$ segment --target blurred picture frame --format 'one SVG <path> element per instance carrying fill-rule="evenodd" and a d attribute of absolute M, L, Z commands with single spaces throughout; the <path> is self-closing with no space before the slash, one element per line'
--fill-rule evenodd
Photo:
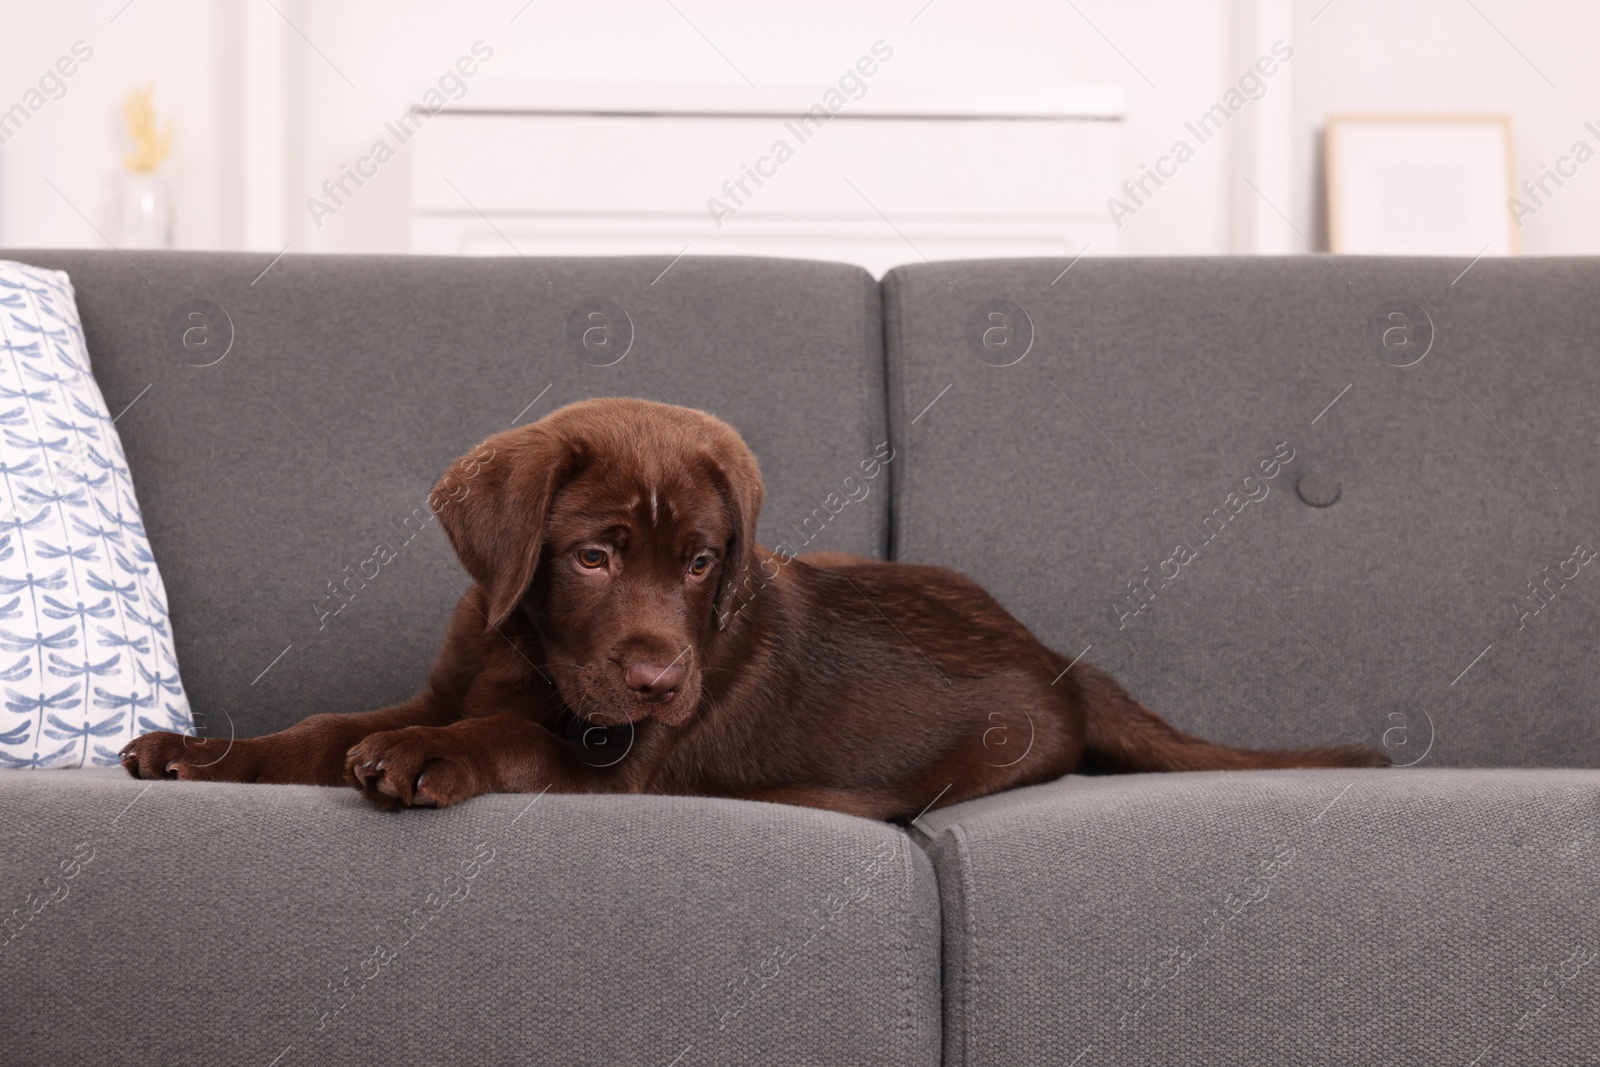
<path fill-rule="evenodd" d="M 1324 133 L 1330 250 L 1342 254 L 1471 256 L 1517 254 L 1521 249 L 1507 201 L 1514 195 L 1514 157 L 1510 117 L 1502 114 L 1340 114 L 1330 116 Z"/>

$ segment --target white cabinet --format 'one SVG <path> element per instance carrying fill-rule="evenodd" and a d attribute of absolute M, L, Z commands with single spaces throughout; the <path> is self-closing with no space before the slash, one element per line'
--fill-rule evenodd
<path fill-rule="evenodd" d="M 473 110 L 442 111 L 426 120 L 413 167 L 412 249 L 419 253 L 508 255 L 623 254 L 778 255 L 856 262 L 879 274 L 896 263 L 971 257 L 1076 255 L 1090 244 L 1093 255 L 1117 252 L 1116 232 L 1104 205 L 1121 167 L 1121 108 L 1115 91 L 1086 89 L 1017 101 L 883 88 L 830 116 L 783 103 L 805 97 L 795 87 L 745 94 L 735 109 L 724 90 L 697 93 L 688 88 L 503 87 L 473 99 Z"/>

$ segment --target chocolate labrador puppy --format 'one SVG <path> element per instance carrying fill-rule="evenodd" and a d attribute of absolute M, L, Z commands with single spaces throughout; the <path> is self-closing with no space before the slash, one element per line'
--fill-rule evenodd
<path fill-rule="evenodd" d="M 1357 745 L 1275 751 L 1224 747 L 1179 731 L 1139 704 L 1108 675 L 1047 648 L 975 583 L 950 570 L 828 553 L 796 558 L 766 550 L 754 540 L 764 489 L 755 459 L 733 427 L 698 410 L 611 397 L 572 404 L 530 425 L 499 433 L 451 468 L 429 499 L 474 585 L 455 608 L 446 639 L 423 692 L 402 705 L 364 713 L 315 715 L 279 734 L 230 741 L 152 732 L 126 746 L 123 764 L 136 777 L 354 786 L 379 806 L 446 806 L 486 792 L 541 791 L 694 794 L 808 805 L 878 819 L 912 818 L 925 810 L 1073 773 L 1388 765 L 1378 752 Z"/>

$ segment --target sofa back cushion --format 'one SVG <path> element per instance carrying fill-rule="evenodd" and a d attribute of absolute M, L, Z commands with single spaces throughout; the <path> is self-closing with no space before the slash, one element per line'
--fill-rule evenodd
<path fill-rule="evenodd" d="M 93 369 L 113 411 L 140 397 L 118 423 L 168 592 L 180 663 L 200 727 L 211 734 L 266 732 L 318 712 L 358 711 L 403 700 L 421 686 L 454 602 L 469 584 L 424 501 L 448 463 L 488 435 L 590 395 L 628 395 L 699 407 L 727 419 L 743 433 L 762 465 L 768 491 L 759 531 L 768 542 L 795 538 L 790 524 L 814 529 L 815 547 L 882 555 L 886 544 L 887 478 L 820 524 L 813 515 L 884 439 L 879 290 L 860 268 L 803 262 L 686 257 L 670 265 L 667 258 L 568 259 L 287 256 L 189 253 L 15 252 L 9 256 L 69 273 L 76 288 Z"/>
<path fill-rule="evenodd" d="M 1398 763 L 1599 766 L 1600 567 L 1595 446 L 1600 437 L 1600 260 L 1464 261 L 1305 257 L 1292 259 L 1092 260 L 983 262 L 897 268 L 884 281 L 895 477 L 894 557 L 950 565 L 972 574 L 1055 649 L 1110 669 L 1147 705 L 1182 727 L 1231 743 L 1264 745 L 1363 741 L 1384 746 Z"/>

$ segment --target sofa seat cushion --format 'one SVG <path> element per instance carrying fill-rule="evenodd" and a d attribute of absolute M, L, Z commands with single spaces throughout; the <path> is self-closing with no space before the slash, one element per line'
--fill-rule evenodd
<path fill-rule="evenodd" d="M 938 904 L 927 857 L 893 826 L 808 809 L 741 802 L 657 797 L 490 795 L 444 811 L 377 812 L 346 789 L 134 781 L 117 770 L 0 778 L 0 847 L 13 921 L 0 936 L 0 982 L 8 990 L 2 1063 L 318 1064 L 620 1064 L 876 1063 L 930 1067 L 938 1061 Z"/>
<path fill-rule="evenodd" d="M 1600 1040 L 1600 773 L 1592 770 L 1431 770 L 1201 773 L 1067 779 L 930 813 L 922 818 L 944 903 L 946 1063 L 958 1066 L 1333 1063 L 1406 1065 L 1588 1062 Z"/>

